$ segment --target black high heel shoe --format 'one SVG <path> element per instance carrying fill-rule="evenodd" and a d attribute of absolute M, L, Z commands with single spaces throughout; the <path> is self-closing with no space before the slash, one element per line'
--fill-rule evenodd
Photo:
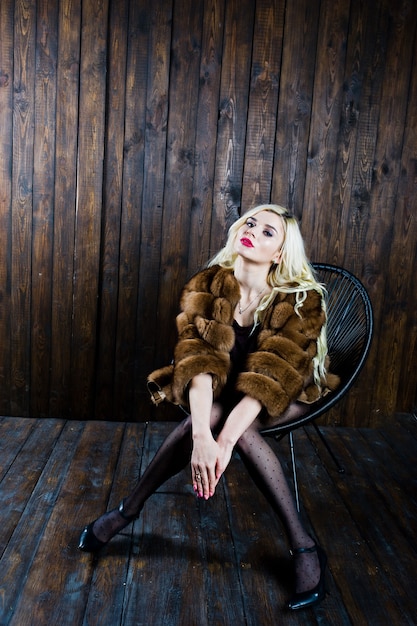
<path fill-rule="evenodd" d="M 295 556 L 299 554 L 317 552 L 320 566 L 320 578 L 318 584 L 313 589 L 302 592 L 295 593 L 288 603 L 288 608 L 291 610 L 299 610 L 313 606 L 321 602 L 324 598 L 326 593 L 325 588 L 325 570 L 327 562 L 327 557 L 325 551 L 318 545 L 316 544 L 309 548 L 301 548 L 292 550 L 291 554 Z"/>
<path fill-rule="evenodd" d="M 97 552 L 106 545 L 108 541 L 104 542 L 96 537 L 93 531 L 93 527 L 96 519 L 84 528 L 80 536 L 78 548 L 83 551 L 88 552 Z M 129 516 L 124 512 L 124 501 L 123 499 L 117 510 L 121 517 L 128 523 L 138 518 L 139 514 L 136 514 Z"/>

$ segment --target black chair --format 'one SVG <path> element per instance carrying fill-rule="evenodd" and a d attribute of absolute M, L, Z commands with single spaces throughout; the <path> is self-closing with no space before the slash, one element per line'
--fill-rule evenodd
<path fill-rule="evenodd" d="M 274 437 L 278 441 L 288 434 L 289 438 L 296 502 L 299 511 L 299 498 L 293 435 L 293 430 L 311 423 L 337 465 L 339 472 L 345 472 L 334 455 L 323 435 L 314 421 L 339 402 L 352 386 L 360 372 L 368 355 L 373 333 L 373 315 L 371 302 L 364 286 L 354 275 L 345 269 L 327 264 L 312 263 L 317 277 L 327 288 L 327 310 L 328 314 L 327 331 L 328 350 L 331 364 L 331 371 L 338 375 L 341 380 L 339 387 L 314 404 L 310 405 L 306 412 L 293 415 L 287 422 L 262 430 L 262 435 Z"/>

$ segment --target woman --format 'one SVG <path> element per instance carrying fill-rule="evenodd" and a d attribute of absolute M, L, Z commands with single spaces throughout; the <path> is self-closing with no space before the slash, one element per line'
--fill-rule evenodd
<path fill-rule="evenodd" d="M 310 536 L 302 525 L 278 458 L 260 433 L 262 428 L 286 419 L 295 411 L 301 412 L 306 403 L 313 402 L 337 383 L 336 378 L 326 373 L 325 307 L 322 286 L 316 282 L 306 256 L 303 242 L 296 220 L 282 206 L 262 205 L 251 210 L 235 222 L 230 229 L 226 246 L 216 255 L 207 268 L 193 277 L 184 288 L 181 298 L 181 311 L 177 318 L 178 339 L 172 364 L 149 375 L 149 388 L 157 389 L 156 396 L 187 408 L 188 415 L 166 439 L 130 495 L 123 500 L 118 508 L 106 513 L 85 527 L 80 538 L 80 549 L 95 552 L 138 516 L 146 500 L 163 483 L 190 463 L 192 484 L 197 496 L 206 499 L 213 497 L 218 483 L 230 460 L 234 449 L 238 452 L 249 473 L 282 520 L 295 559 L 296 591 L 288 606 L 292 611 L 319 603 L 325 595 L 324 578 L 326 555 Z"/>

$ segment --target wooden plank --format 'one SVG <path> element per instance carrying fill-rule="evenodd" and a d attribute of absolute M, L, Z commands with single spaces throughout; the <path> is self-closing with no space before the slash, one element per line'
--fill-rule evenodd
<path fill-rule="evenodd" d="M 242 192 L 242 206 L 246 209 L 259 204 L 271 202 L 271 184 L 274 155 L 274 140 L 276 131 L 278 96 L 280 80 L 280 72 L 284 25 L 285 4 L 277 0 L 264 0 L 256 3 L 255 24 L 253 35 L 252 62 L 248 110 L 248 126 L 245 150 Z"/>
<path fill-rule="evenodd" d="M 13 117 L 13 164 L 12 193 L 11 294 L 10 319 L 11 351 L 10 414 L 15 415 L 27 416 L 29 412 L 30 364 L 30 322 L 31 300 L 31 255 L 32 221 L 33 151 L 27 148 L 33 146 L 34 136 L 34 96 L 35 62 L 36 4 L 33 0 L 24 4 L 19 2 L 15 6 L 14 22 Z"/>
<path fill-rule="evenodd" d="M 63 454 L 63 448 L 71 452 L 85 424 L 80 423 L 47 422 L 44 420 L 41 424 L 36 420 L 35 425 L 48 425 L 49 430 L 53 433 L 56 425 L 58 436 L 56 440 L 43 436 L 43 445 L 34 449 L 32 455 L 32 462 L 47 460 L 32 492 L 28 498 L 26 505 L 2 556 L 2 565 L 0 618 L 1 624 L 8 624 L 19 602 L 19 596 L 24 595 L 26 579 L 36 553 L 42 540 L 43 532 L 52 513 L 55 502 L 72 458 L 70 454 Z M 52 561 L 53 550 L 45 564 Z M 18 421 L 17 426 L 15 421 L 15 427 L 22 426 L 22 420 Z M 45 459 L 41 458 L 46 453 Z"/>
<path fill-rule="evenodd" d="M 392 425 L 388 425 L 380 431 L 382 437 L 377 437 L 373 428 L 370 431 L 361 429 L 361 433 L 372 448 L 373 455 L 382 463 L 388 455 L 392 460 L 392 467 L 390 467 L 390 480 L 397 482 L 397 488 L 401 489 L 402 495 L 406 495 L 410 503 L 410 510 L 406 505 L 403 515 L 404 520 L 407 512 L 409 517 L 413 518 L 413 513 L 417 504 L 417 480 L 410 470 L 413 466 L 417 453 L 417 440 L 410 436 L 410 432 L 407 428 L 401 427 L 397 421 Z M 405 524 L 405 529 L 407 533 L 412 529 L 413 525 L 410 519 L 410 523 Z M 417 517 L 414 520 L 414 527 L 416 531 Z"/>
<path fill-rule="evenodd" d="M 73 416 L 78 419 L 91 417 L 93 413 L 93 397 L 96 349 L 96 330 L 100 251 L 105 112 L 103 104 L 105 100 L 108 11 L 108 0 L 98 3 L 93 0 L 82 1 L 82 22 L 79 117 L 77 199 L 75 234 L 74 290 L 73 297 L 73 323 L 71 383 Z"/>
<path fill-rule="evenodd" d="M 414 545 L 414 540 L 417 529 L 417 499 L 416 492 L 417 482 L 403 464 L 405 460 L 400 455 L 397 459 L 390 449 L 390 443 L 381 438 L 374 437 L 373 432 L 362 431 L 364 438 L 369 444 L 371 451 L 369 455 L 374 462 L 370 464 L 370 479 L 377 482 L 376 489 L 385 506 L 380 513 L 383 518 L 383 527 L 389 526 L 385 534 L 380 529 L 378 535 L 382 535 L 385 542 L 380 553 L 382 557 L 388 551 L 399 554 L 405 552 L 406 556 L 401 559 L 401 573 L 396 572 L 391 566 L 389 575 L 395 577 L 392 583 L 394 587 L 398 584 L 401 588 L 396 591 L 407 594 L 408 585 L 415 583 L 415 565 L 417 561 L 417 552 Z M 389 473 L 381 470 L 380 463 L 389 456 L 391 465 Z M 394 533 L 395 538 L 390 538 L 390 533 Z M 404 575 L 408 581 L 402 580 Z"/>
<path fill-rule="evenodd" d="M 226 5 L 221 83 L 220 92 L 217 149 L 214 184 L 213 207 L 210 247 L 213 252 L 218 250 L 225 243 L 227 229 L 239 214 L 241 201 L 245 141 L 246 137 L 248 97 L 250 80 L 250 66 L 255 9 L 255 4 L 249 0 L 230 0 Z"/>
<path fill-rule="evenodd" d="M 99 335 L 95 392 L 96 399 L 95 417 L 99 419 L 113 419 L 115 401 L 114 396 L 115 354 L 117 323 L 117 300 L 119 277 L 119 252 L 122 203 L 124 135 L 120 131 L 124 125 L 125 111 L 126 65 L 129 0 L 123 0 L 110 5 L 108 57 L 108 83 L 111 87 L 108 94 L 105 131 L 106 151 L 104 167 L 103 214 L 102 221 L 102 246 L 100 268 L 100 303 L 97 331 Z"/>
<path fill-rule="evenodd" d="M 107 546 L 94 561 L 94 567 L 90 591 L 83 620 L 84 624 L 102 626 L 122 623 L 124 610 L 125 598 L 129 593 L 127 585 L 129 564 L 131 556 L 133 542 L 132 534 L 138 532 L 138 523 L 127 527 L 115 538 Z M 126 424 L 115 471 L 107 509 L 112 511 L 129 492 L 136 481 L 140 471 L 146 426 L 142 424 Z M 97 509 L 91 516 L 91 520 L 97 518 L 103 511 Z"/>
<path fill-rule="evenodd" d="M 417 267 L 417 223 L 415 217 L 417 213 L 417 179 L 416 175 L 417 143 L 417 78 L 414 69 L 417 58 L 417 38 L 414 32 L 414 48 L 412 57 L 408 55 L 413 42 L 408 24 L 417 22 L 416 3 L 406 6 L 400 18 L 400 29 L 404 34 L 401 51 L 403 56 L 399 61 L 399 68 L 403 62 L 405 67 L 410 66 L 409 85 L 403 87 L 407 90 L 407 107 L 405 112 L 404 139 L 401 148 L 400 174 L 398 178 L 398 187 L 394 197 L 392 245 L 389 258 L 388 277 L 384 290 L 391 295 L 384 304 L 382 333 L 390 332 L 389 341 L 382 341 L 379 354 L 384 363 L 391 365 L 394 356 L 397 366 L 390 369 L 389 384 L 381 385 L 381 393 L 377 392 L 379 401 L 384 413 L 390 415 L 397 409 L 417 412 L 417 298 L 412 268 Z"/>
<path fill-rule="evenodd" d="M 239 474 L 231 481 L 230 496 L 232 517 L 231 524 L 234 530 L 236 550 L 242 563 L 246 565 L 241 573 L 248 623 L 253 624 L 270 624 L 279 615 L 279 624 L 298 625 L 300 617 L 285 610 L 285 603 L 293 593 L 294 583 L 293 565 L 289 555 L 289 548 L 282 525 L 270 506 L 259 492 L 254 491 L 252 484 L 242 472 L 242 467 Z M 298 431 L 296 437 L 297 464 L 299 469 L 299 481 L 304 483 L 304 468 L 301 464 L 304 454 L 308 459 L 308 471 L 311 475 L 313 484 L 307 494 L 303 494 L 302 500 L 305 504 L 301 511 L 303 523 L 310 533 L 317 538 L 326 551 L 331 555 L 326 538 L 319 535 L 317 526 L 320 522 L 310 514 L 310 509 L 320 508 L 316 501 L 324 487 L 323 482 L 327 477 L 314 451 L 302 432 Z M 312 624 L 335 624 L 347 626 L 351 623 L 337 587 L 328 571 L 326 579 L 328 594 L 324 603 L 308 612 Z M 278 443 L 268 438 L 271 446 L 279 458 L 290 485 L 292 485 L 288 444 L 286 439 Z M 337 499 L 337 494 L 330 494 L 326 484 L 326 495 L 331 503 L 332 495 Z M 265 606 L 264 611 L 260 614 L 260 606 Z M 264 598 L 263 603 L 258 602 L 260 597 Z"/>
<path fill-rule="evenodd" d="M 152 615 L 155 623 L 166 620 L 170 623 L 199 624 L 221 624 L 244 623 L 243 607 L 240 598 L 240 587 L 236 569 L 233 541 L 230 532 L 224 489 L 221 485 L 215 498 L 207 502 L 198 501 L 191 488 L 189 466 L 184 470 L 164 484 L 146 504 L 140 519 L 136 524 L 135 533 L 139 532 L 140 538 L 135 538 L 127 586 L 125 619 L 127 623 L 146 623 L 146 616 Z M 146 438 L 142 469 L 146 468 L 150 460 L 167 435 L 176 425 L 172 423 L 149 425 Z M 188 593 L 189 581 L 192 581 L 193 594 L 190 602 Z"/>
<path fill-rule="evenodd" d="M 170 71 L 170 52 L 172 28 L 172 2 L 168 0 L 152 4 L 148 10 L 149 32 L 148 53 L 144 61 L 147 79 L 144 103 L 145 108 L 144 123 L 144 161 L 141 221 L 141 237 L 139 255 L 139 269 L 137 297 L 137 313 L 136 320 L 132 321 L 132 329 L 136 329 L 136 340 L 132 347 L 135 351 L 134 364 L 128 376 L 133 376 L 134 398 L 130 408 L 132 419 L 148 419 L 150 410 L 149 396 L 145 384 L 147 375 L 161 363 L 156 361 L 160 358 L 155 348 L 159 329 L 155 325 L 158 299 L 163 216 L 164 212 L 165 167 L 167 152 L 167 135 L 169 75 Z M 136 93 L 132 94 L 136 98 Z"/>
<path fill-rule="evenodd" d="M 381 103 L 381 90 L 384 77 L 385 55 L 385 37 L 389 16 L 382 3 L 377 0 L 361 4 L 355 2 L 351 19 L 352 26 L 355 30 L 355 37 L 351 39 L 347 59 L 349 75 L 348 87 L 345 93 L 345 105 L 348 116 L 344 117 L 347 125 L 351 116 L 355 117 L 356 141 L 352 175 L 349 213 L 344 221 L 345 237 L 342 265 L 353 272 L 371 292 L 369 285 L 372 281 L 372 271 L 368 263 L 366 251 L 366 234 L 371 219 L 371 202 L 374 172 L 373 168 L 378 134 L 378 125 Z M 333 423 L 345 424 L 351 426 L 370 426 L 371 395 L 366 384 L 366 380 L 373 380 L 374 373 L 369 359 L 359 379 L 339 406 L 335 408 L 329 418 L 333 417 Z M 372 350 L 376 343 L 374 338 Z M 364 108 L 363 102 L 368 103 Z M 332 423 L 328 418 L 327 424 Z"/>
<path fill-rule="evenodd" d="M 230 503 L 229 507 L 230 525 L 236 554 L 237 564 L 244 603 L 245 623 L 251 626 L 273 624 L 279 615 L 279 623 L 298 623 L 291 620 L 281 622 L 284 611 L 284 605 L 292 591 L 291 586 L 291 576 L 287 576 L 291 568 L 288 549 L 282 537 L 282 529 L 271 508 L 262 495 L 257 491 L 238 457 L 234 457 L 225 473 L 227 499 Z"/>
<path fill-rule="evenodd" d="M 415 329 L 417 328 L 417 307 L 412 304 L 408 309 L 408 315 L 406 327 L 402 339 L 402 356 L 400 360 L 402 368 L 402 375 L 399 381 L 399 386 L 397 394 L 396 407 L 400 407 L 400 410 L 410 411 L 417 416 L 417 381 L 414 381 L 413 375 L 417 369 L 416 365 L 417 343 L 417 334 Z M 410 267 L 417 267 L 417 259 L 415 255 L 410 263 Z M 413 293 L 413 289 L 409 293 Z"/>
<path fill-rule="evenodd" d="M 295 440 L 301 501 L 305 507 L 317 538 L 327 552 L 331 577 L 327 577 L 329 594 L 320 609 L 320 615 L 325 614 L 330 624 L 339 617 L 340 611 L 345 612 L 350 623 L 384 623 L 385 615 L 392 610 L 386 595 L 390 588 L 385 578 L 379 575 L 379 565 L 352 518 L 349 505 L 342 496 L 346 482 L 350 480 L 354 487 L 359 479 L 356 474 L 339 474 L 322 447 L 318 447 L 319 456 L 311 454 L 311 446 L 304 445 L 305 439 L 301 431 L 297 431 Z M 345 467 L 349 467 L 349 454 L 336 448 L 338 455 Z M 339 430 L 328 428 L 331 432 Z"/>
<path fill-rule="evenodd" d="M 151 614 L 154 623 L 193 624 L 206 624 L 205 609 L 206 602 L 202 592 L 203 575 L 199 551 L 198 509 L 195 496 L 188 481 L 188 472 L 184 471 L 164 484 L 146 503 L 139 519 L 135 524 L 135 536 L 129 570 L 126 582 L 126 594 L 123 617 L 126 623 L 143 624 L 147 623 Z M 149 424 L 147 430 L 143 453 L 142 472 L 147 466 L 166 436 L 174 428 L 173 424 L 166 423 L 157 425 Z M 193 581 L 193 602 L 186 602 L 190 580 Z"/>
<path fill-rule="evenodd" d="M 363 253 L 366 240 L 366 234 L 370 219 L 370 204 L 372 192 L 373 168 L 378 131 L 378 125 L 381 103 L 381 92 L 384 75 L 385 57 L 384 42 L 389 17 L 382 3 L 377 0 L 373 0 L 361 5 L 355 3 L 352 23 L 355 27 L 355 38 L 348 57 L 350 73 L 349 87 L 348 91 L 353 99 L 351 108 L 347 95 L 344 100 L 352 114 L 357 117 L 357 136 L 354 159 L 352 181 L 352 189 L 349 213 L 349 228 L 347 228 L 344 255 L 344 265 L 365 282 L 367 278 L 367 262 Z M 368 106 L 358 111 L 358 100 L 367 102 Z M 384 33 L 383 39 L 379 33 Z"/>
<path fill-rule="evenodd" d="M 3 552 L 21 516 L 45 466 L 49 457 L 50 449 L 58 438 L 63 426 L 61 422 L 46 419 L 41 421 L 31 430 L 13 462 L 2 480 L 2 490 L 5 495 L 2 499 L 0 514 L 0 525 L 2 529 L 0 541 L 0 553 Z"/>
<path fill-rule="evenodd" d="M 0 4 L 0 156 L 0 178 L 2 182 L 0 186 L 0 344 L 2 352 L 0 363 L 0 414 L 10 416 L 11 354 L 10 335 L 11 329 L 10 325 L 11 297 L 10 289 L 12 213 L 11 209 L 12 187 L 13 92 L 13 28 L 14 6 L 13 0 L 6 0 Z"/>
<path fill-rule="evenodd" d="M 196 548 L 196 526 L 198 518 L 195 504 L 190 506 L 190 501 L 181 502 L 185 497 L 189 500 L 195 496 L 158 494 L 148 502 L 141 517 L 139 546 L 134 545 L 132 564 L 126 583 L 128 591 L 124 609 L 124 617 L 126 623 L 145 624 L 151 615 L 155 623 L 189 624 L 206 624 L 206 602 L 203 594 L 201 565 L 199 552 Z M 187 601 L 190 590 L 190 581 L 192 581 L 192 602 Z M 181 513 L 185 507 L 187 514 Z"/>
<path fill-rule="evenodd" d="M 185 469 L 160 487 L 157 493 L 145 506 L 142 533 L 150 526 L 151 537 L 169 553 L 168 566 L 164 567 L 165 558 L 158 568 L 159 556 L 156 565 L 152 553 L 147 562 L 144 556 L 143 538 L 135 546 L 134 559 L 141 557 L 140 567 L 145 579 L 155 576 L 155 571 L 161 570 L 161 582 L 158 589 L 168 587 L 167 594 L 173 594 L 179 583 L 174 577 L 175 571 L 177 579 L 181 573 L 182 590 L 188 589 L 188 580 L 192 581 L 194 593 L 190 603 L 184 591 L 173 600 L 166 597 L 171 623 L 221 624 L 244 623 L 244 616 L 239 579 L 236 575 L 236 560 L 233 538 L 230 528 L 227 502 L 224 486 L 219 485 L 216 497 L 206 502 L 196 498 L 191 486 L 190 469 L 188 464 Z M 176 424 L 168 423 L 149 424 L 142 469 L 146 468 L 154 454 Z M 128 600 L 134 606 L 141 605 L 141 615 L 154 614 L 153 610 L 144 602 L 137 586 L 138 594 Z M 164 525 L 160 528 L 161 510 L 172 512 L 164 518 Z M 157 608 L 157 613 L 163 615 L 163 609 Z M 157 602 L 156 594 L 149 602 Z M 182 606 L 176 605 L 179 600 Z"/>
<path fill-rule="evenodd" d="M 187 277 L 187 265 L 190 219 L 190 209 L 192 201 L 192 178 L 195 160 L 195 139 L 202 29 L 203 3 L 191 3 L 188 11 L 177 10 L 173 15 L 171 62 L 169 97 L 170 102 L 175 103 L 169 110 L 168 122 L 164 212 L 162 227 L 161 252 L 161 270 L 158 299 L 158 305 L 155 318 L 156 338 L 156 352 L 162 364 L 170 362 L 175 341 L 172 323 L 178 308 L 179 295 Z"/>
<path fill-rule="evenodd" d="M 401 424 L 402 428 L 404 428 L 412 437 L 417 438 L 417 416 L 414 414 L 407 414 L 399 413 L 395 415 L 395 420 L 394 424 Z M 405 443 L 409 443 L 409 437 L 407 437 Z M 384 434 L 385 429 L 381 430 Z"/>
<path fill-rule="evenodd" d="M 137 1 L 131 0 L 129 7 L 129 43 L 127 51 L 126 86 L 126 105 L 124 135 L 123 182 L 120 242 L 118 310 L 118 322 L 116 342 L 114 391 L 117 404 L 114 408 L 115 417 L 119 419 L 131 419 L 134 402 L 133 392 L 135 385 L 134 376 L 135 372 L 136 346 L 134 332 L 137 322 L 137 317 L 140 249 L 141 245 L 141 222 L 142 218 L 140 208 L 144 187 L 144 162 L 146 99 L 146 87 L 148 74 L 149 34 L 149 7 L 144 0 Z"/>
<path fill-rule="evenodd" d="M 30 415 L 49 416 L 49 380 L 51 369 L 51 322 L 53 266 L 53 224 L 55 169 L 55 134 L 57 78 L 56 74 L 58 41 L 58 5 L 52 0 L 43 0 L 37 4 L 37 23 L 42 25 L 36 32 L 35 124 L 34 143 L 32 261 L 31 291 L 32 295 L 31 326 L 31 348 Z"/>
<path fill-rule="evenodd" d="M 202 44 L 198 101 L 197 122 L 195 145 L 196 158 L 194 166 L 189 249 L 188 254 L 188 271 L 190 275 L 195 273 L 203 267 L 211 256 L 217 251 L 210 248 L 210 232 L 213 202 L 217 136 L 218 108 L 222 61 L 225 3 L 220 0 L 210 0 L 204 4 Z"/>
<path fill-rule="evenodd" d="M 363 445 L 355 430 L 328 428 L 325 432 L 331 446 L 337 456 L 342 460 L 347 472 L 341 476 L 331 462 L 326 465 L 346 506 L 346 512 L 343 516 L 334 510 L 332 503 L 328 501 L 328 485 L 320 486 L 327 494 L 327 509 L 332 511 L 332 516 L 338 527 L 332 547 L 338 554 L 337 562 L 331 565 L 333 573 L 353 623 L 369 622 L 384 623 L 387 614 L 394 623 L 413 623 L 410 608 L 404 600 L 414 585 L 411 574 L 415 569 L 415 555 L 410 554 L 409 544 L 398 531 L 398 509 L 390 511 L 386 505 L 388 498 L 387 490 L 395 498 L 395 489 L 390 488 L 390 480 L 381 466 Z M 390 554 L 404 554 L 408 555 L 396 563 L 390 562 L 390 567 L 384 566 Z M 357 537 L 351 534 L 351 516 L 354 520 Z M 322 523 L 322 532 L 326 534 L 327 518 Z M 351 550 L 351 556 L 342 556 L 345 549 Z M 316 436 L 309 428 L 309 436 L 316 442 Z M 404 570 L 402 575 L 397 567 Z M 309 470 L 305 467 L 302 474 Z M 309 490 L 309 483 L 304 488 Z M 352 552 L 356 558 L 352 560 Z"/>
<path fill-rule="evenodd" d="M 245 602 L 242 598 L 242 587 L 240 577 L 240 571 L 241 563 L 237 560 L 236 555 L 233 530 L 230 523 L 228 496 L 223 479 L 217 488 L 214 498 L 208 501 L 199 503 L 199 524 L 200 532 L 191 540 L 198 541 L 201 552 L 201 563 L 204 575 L 203 586 L 207 609 L 207 624 L 243 624 L 246 620 Z"/>
<path fill-rule="evenodd" d="M 340 244 L 337 238 L 339 232 L 340 206 L 336 189 L 338 182 L 335 178 L 340 140 L 339 132 L 342 109 L 349 9 L 350 0 L 339 0 L 335 2 L 325 2 L 321 4 L 318 41 L 325 43 L 317 48 L 314 82 L 314 92 L 308 154 L 308 165 L 304 193 L 302 221 L 302 229 L 304 237 L 309 243 L 309 251 L 311 258 L 326 261 L 334 258 Z M 321 218 L 326 210 L 326 219 Z"/>
<path fill-rule="evenodd" d="M 89 592 L 93 567 L 91 556 L 77 551 L 77 544 L 82 525 L 98 510 L 104 510 L 108 499 L 125 426 L 102 421 L 86 423 L 78 442 L 71 449 L 70 464 L 59 489 L 59 496 L 42 534 L 42 539 L 30 565 L 24 590 L 14 611 L 11 625 L 60 623 L 64 626 L 82 622 Z M 51 555 L 62 564 L 60 568 L 45 567 L 45 563 L 51 563 Z M 62 454 L 66 444 L 60 449 Z"/>
<path fill-rule="evenodd" d="M 332 208 L 321 226 L 306 227 L 306 222 L 303 218 L 302 228 L 306 236 L 310 257 L 317 260 L 324 260 L 347 266 L 364 281 L 366 264 L 365 241 L 369 212 L 368 202 L 370 197 L 373 174 L 372 168 L 376 142 L 384 57 L 380 48 L 383 44 L 376 33 L 383 31 L 387 17 L 381 9 L 381 3 L 370 2 L 362 5 L 355 4 L 349 18 L 351 24 L 346 32 L 346 61 L 343 62 L 344 53 L 342 40 L 339 52 L 334 52 L 338 65 L 329 74 L 336 73 L 336 82 L 343 76 L 343 84 L 338 85 L 334 106 L 327 96 L 318 99 L 322 112 L 313 114 L 330 134 L 323 145 L 323 158 L 327 159 L 327 142 L 338 154 L 331 158 L 331 150 L 328 155 L 332 162 L 322 164 L 324 177 L 330 176 L 323 186 L 324 194 L 331 193 L 332 197 L 322 197 L 321 191 L 316 210 L 322 202 Z M 367 362 L 365 376 L 361 377 L 345 399 L 325 417 L 325 422 L 368 426 L 371 398 L 367 388 L 362 382 L 372 375 L 372 369 Z M 311 130 L 311 138 L 317 138 L 317 129 L 314 125 Z M 334 17 L 343 24 L 347 18 L 341 14 Z M 310 196 L 305 197 L 305 211 L 309 210 Z M 329 108 L 330 118 L 325 122 L 325 107 Z M 328 25 L 333 28 L 333 15 L 329 15 Z M 363 99 L 370 104 L 362 110 Z M 316 72 L 315 81 L 320 81 L 320 74 Z M 331 43 L 335 43 L 334 36 L 329 34 Z M 324 59 L 320 59 L 320 66 L 324 68 Z M 325 93 L 321 86 L 318 93 Z M 320 221 L 319 210 L 315 215 Z M 321 157 L 317 157 L 320 168 Z"/>
<path fill-rule="evenodd" d="M 17 424 L 15 418 L 2 418 L 0 425 L 1 432 L 0 447 L 0 481 L 9 470 L 11 465 L 21 449 L 36 423 L 34 419 L 27 418 L 26 420 L 20 420 Z"/>
<path fill-rule="evenodd" d="M 397 256 L 396 252 L 407 240 L 405 230 L 408 221 L 407 212 L 399 214 L 399 229 L 396 225 L 397 218 L 395 211 L 399 179 L 402 165 L 401 160 L 407 111 L 407 105 L 410 89 L 411 71 L 402 71 L 410 67 L 416 33 L 407 26 L 411 23 L 415 24 L 417 16 L 417 6 L 413 3 L 409 5 L 397 5 L 390 13 L 389 29 L 387 33 L 385 73 L 381 94 L 384 105 L 381 109 L 378 128 L 378 139 L 375 157 L 371 208 L 373 219 L 367 231 L 366 245 L 368 262 L 373 272 L 372 291 L 375 319 L 375 333 L 377 337 L 387 337 L 387 332 L 391 335 L 393 326 L 398 325 L 401 338 L 405 336 L 403 330 L 407 321 L 405 300 L 408 298 L 401 283 L 404 279 L 405 267 L 409 266 L 410 258 Z M 374 373 L 374 383 L 372 389 L 373 407 L 376 420 L 380 410 L 384 415 L 394 410 L 400 370 L 397 366 L 402 356 L 395 331 L 391 341 L 379 341 L 370 355 L 369 365 Z"/>
<path fill-rule="evenodd" d="M 378 10 L 373 1 L 365 5 L 353 4 L 349 13 L 341 13 L 335 17 L 340 21 L 345 32 L 346 57 L 343 53 L 343 42 L 340 51 L 340 61 L 346 65 L 333 68 L 343 81 L 341 93 L 336 94 L 335 102 L 330 105 L 340 117 L 337 129 L 338 134 L 336 148 L 335 160 L 330 175 L 334 177 L 331 181 L 332 191 L 327 197 L 333 208 L 330 214 L 330 223 L 327 228 L 331 236 L 323 251 L 325 260 L 339 265 L 344 254 L 347 253 L 346 264 L 349 268 L 351 253 L 349 243 L 350 230 L 349 225 L 352 220 L 352 204 L 356 199 L 352 194 L 352 186 L 355 169 L 368 165 L 367 160 L 357 162 L 357 143 L 361 138 L 358 131 L 362 130 L 368 143 L 366 147 L 372 151 L 375 141 L 375 136 L 372 132 L 372 127 L 362 125 L 360 130 L 359 124 L 361 111 L 361 94 L 363 77 L 369 69 L 367 65 L 372 59 L 373 46 L 377 38 L 374 31 Z M 331 124 L 335 123 L 337 119 L 331 118 Z M 369 147 L 369 139 L 374 144 Z"/>
<path fill-rule="evenodd" d="M 72 412 L 71 389 L 71 350 L 72 328 L 74 251 L 76 208 L 78 128 L 80 43 L 81 33 L 81 0 L 62 0 L 59 13 L 59 37 L 57 79 L 57 86 L 55 183 L 53 273 L 51 327 L 51 361 L 53 365 L 50 375 L 50 403 L 49 414 L 54 416 L 70 417 Z"/>
<path fill-rule="evenodd" d="M 272 200 L 288 208 L 300 219 L 303 208 L 303 196 L 307 165 L 307 156 L 314 82 L 315 52 L 317 44 L 320 3 L 296 0 L 287 4 L 285 8 L 285 26 L 282 59 L 280 70 L 280 93 L 278 107 L 274 164 L 272 176 Z"/>

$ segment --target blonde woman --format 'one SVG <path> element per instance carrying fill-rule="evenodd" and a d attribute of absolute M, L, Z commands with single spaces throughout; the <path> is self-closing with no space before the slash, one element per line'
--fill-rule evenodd
<path fill-rule="evenodd" d="M 326 555 L 304 528 L 278 458 L 260 432 L 262 428 L 283 421 L 337 385 L 337 379 L 326 372 L 326 318 L 323 288 L 316 280 L 307 258 L 297 220 L 279 205 L 261 205 L 249 211 L 231 226 L 225 247 L 212 259 L 207 268 L 195 275 L 184 288 L 176 321 L 178 336 L 172 364 L 152 373 L 148 380 L 149 390 L 156 390 L 155 396 L 186 408 L 187 416 L 166 439 L 132 492 L 123 500 L 118 508 L 106 513 L 83 529 L 80 539 L 79 548 L 86 551 L 97 551 L 139 514 L 146 500 L 169 478 L 190 464 L 192 485 L 197 497 L 207 499 L 214 496 L 218 482 L 226 470 L 234 450 L 238 452 L 248 472 L 282 521 L 295 561 L 296 589 L 288 604 L 289 609 L 297 610 L 320 602 L 325 596 L 324 579 Z"/>

